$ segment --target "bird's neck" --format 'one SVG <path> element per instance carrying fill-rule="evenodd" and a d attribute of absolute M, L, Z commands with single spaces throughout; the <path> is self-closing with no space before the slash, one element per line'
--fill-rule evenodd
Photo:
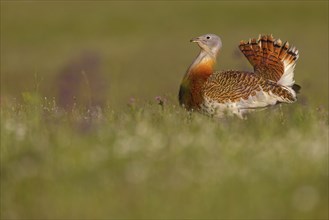
<path fill-rule="evenodd" d="M 202 95 L 202 91 L 204 83 L 206 82 L 208 78 L 214 71 L 214 66 L 216 62 L 216 57 L 210 54 L 203 50 L 202 50 L 198 56 L 191 65 L 185 75 L 181 84 L 179 99 L 181 104 L 184 104 L 187 109 L 198 109 L 203 100 Z"/>
<path fill-rule="evenodd" d="M 210 54 L 203 50 L 201 50 L 201 51 L 197 57 L 191 65 L 188 70 L 186 75 L 190 76 L 193 75 L 211 75 L 213 72 L 213 68 L 216 62 L 216 57 Z"/>

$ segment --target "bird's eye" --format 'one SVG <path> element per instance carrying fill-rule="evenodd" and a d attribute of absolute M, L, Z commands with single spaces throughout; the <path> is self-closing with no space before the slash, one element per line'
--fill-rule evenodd
<path fill-rule="evenodd" d="M 207 36 L 206 39 L 210 39 L 210 36 Z"/>

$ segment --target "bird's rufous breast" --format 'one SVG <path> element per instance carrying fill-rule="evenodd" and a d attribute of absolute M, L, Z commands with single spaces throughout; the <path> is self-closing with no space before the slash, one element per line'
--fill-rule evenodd
<path fill-rule="evenodd" d="M 190 100 L 185 100 L 185 104 L 188 109 L 198 109 L 200 105 L 203 101 L 202 91 L 204 83 L 206 82 L 208 78 L 213 72 L 213 67 L 215 63 L 215 61 L 211 60 L 206 60 L 195 65 L 191 68 L 185 82 L 183 83 L 187 86 L 190 93 L 191 94 L 185 97 Z"/>

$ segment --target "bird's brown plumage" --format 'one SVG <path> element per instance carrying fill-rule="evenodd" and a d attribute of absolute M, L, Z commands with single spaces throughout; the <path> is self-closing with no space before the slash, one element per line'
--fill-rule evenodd
<path fill-rule="evenodd" d="M 293 102 L 297 100 L 290 91 L 286 89 L 274 82 L 266 79 L 255 74 L 251 72 L 247 72 L 230 70 L 228 71 L 218 72 L 211 75 L 208 79 L 203 88 L 203 94 L 208 98 L 221 103 L 233 102 L 237 102 L 241 100 L 241 99 L 246 100 L 251 96 L 251 97 L 255 96 L 257 92 L 261 92 L 261 91 L 269 93 L 270 92 L 275 95 L 280 97 L 287 102 Z"/>

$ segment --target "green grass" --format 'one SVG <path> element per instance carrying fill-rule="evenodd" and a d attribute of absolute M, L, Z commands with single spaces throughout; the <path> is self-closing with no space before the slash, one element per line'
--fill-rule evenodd
<path fill-rule="evenodd" d="M 75 108 L 71 111 L 64 111 L 58 108 L 53 100 L 40 100 L 30 94 L 24 104 L 13 103 L 1 110 L 1 215 L 3 219 L 14 218 L 51 219 L 140 218 L 176 218 L 283 219 L 328 219 L 328 112 L 308 108 L 299 104 L 285 105 L 253 114 L 246 120 L 231 118 L 220 120 L 212 119 L 196 113 L 189 114 L 169 101 L 163 107 L 156 103 L 132 104 L 119 112 L 106 108 L 91 111 Z"/>
<path fill-rule="evenodd" d="M 1 97 L 0 101 L 1 117 L 1 219 L 207 219 L 328 219 L 328 13 L 328 1 L 215 2 L 211 1 L 148 2 L 82 1 L 1 1 Z M 273 33 L 274 37 L 287 40 L 299 49 L 300 54 L 295 73 L 295 81 L 303 87 L 297 103 L 278 106 L 249 115 L 248 119 L 229 118 L 218 120 L 195 113 L 191 114 L 179 107 L 176 98 L 181 78 L 198 51 L 196 45 L 188 43 L 189 39 L 205 33 L 214 33 L 222 36 L 223 48 L 218 59 L 217 69 L 252 69 L 245 58 L 237 51 L 238 41 L 256 37 L 261 33 Z M 157 96 L 166 97 L 167 101 L 161 107 L 156 100 Z"/>

